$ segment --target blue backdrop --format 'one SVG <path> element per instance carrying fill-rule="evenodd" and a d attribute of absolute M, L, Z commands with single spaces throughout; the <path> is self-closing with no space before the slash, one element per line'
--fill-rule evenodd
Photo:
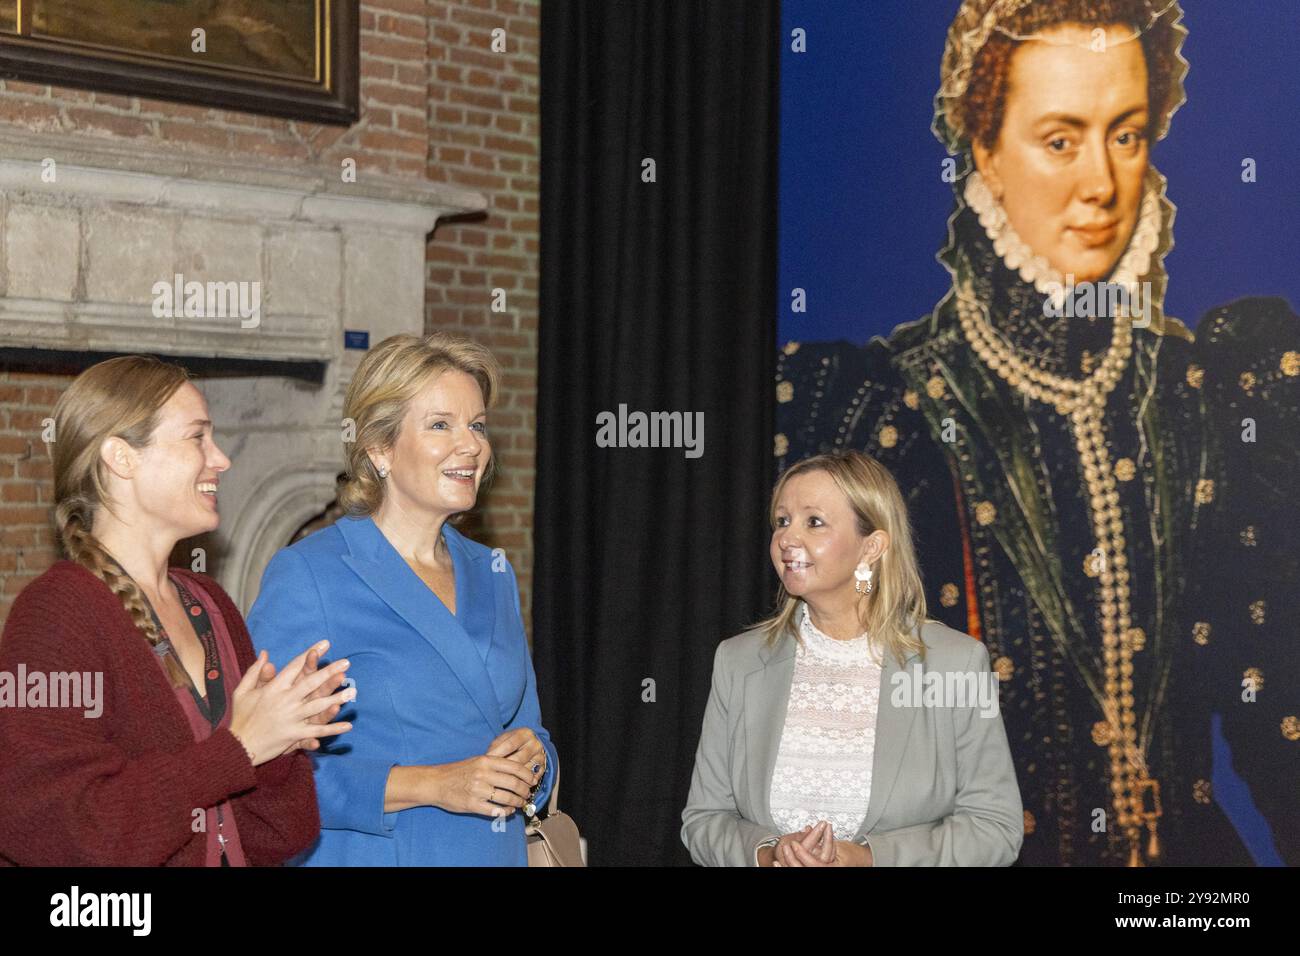
<path fill-rule="evenodd" d="M 949 275 L 936 260 L 953 206 L 951 186 L 940 178 L 947 154 L 930 130 L 944 41 L 959 0 L 784 0 L 781 107 L 778 331 L 780 341 L 866 340 L 929 312 L 948 289 Z M 1152 160 L 1168 179 L 1168 196 L 1177 208 L 1165 311 L 1194 328 L 1203 313 L 1245 295 L 1279 295 L 1300 306 L 1300 185 L 1293 170 L 1300 161 L 1300 57 L 1300 9 L 1288 0 L 1185 0 L 1187 100 L 1174 115 L 1169 135 L 1154 147 Z M 1231 770 L 1230 755 L 1215 720 L 1214 791 L 1259 864 L 1280 864 L 1267 825 L 1255 811 L 1248 788 Z M 806 30 L 807 53 L 790 50 L 790 34 L 796 27 Z M 792 312 L 790 293 L 795 287 L 806 290 L 806 312 Z M 1257 182 L 1242 183 L 1242 161 L 1255 159 Z"/>

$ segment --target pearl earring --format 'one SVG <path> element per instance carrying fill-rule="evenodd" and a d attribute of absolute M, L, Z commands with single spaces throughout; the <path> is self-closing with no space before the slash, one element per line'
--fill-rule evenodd
<path fill-rule="evenodd" d="M 388 467 L 385 465 L 379 467 L 378 472 L 380 479 L 386 479 L 389 472 Z"/>
<path fill-rule="evenodd" d="M 862 565 L 855 569 L 854 576 L 856 580 L 855 587 L 855 591 L 859 593 L 871 593 L 872 589 L 872 576 L 873 572 L 869 566 Z"/>

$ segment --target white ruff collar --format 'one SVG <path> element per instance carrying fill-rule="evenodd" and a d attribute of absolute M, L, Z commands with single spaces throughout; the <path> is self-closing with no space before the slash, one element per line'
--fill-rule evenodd
<path fill-rule="evenodd" d="M 1036 254 L 1012 227 L 1000 202 L 994 197 L 978 171 L 972 170 L 967 179 L 964 194 L 968 206 L 977 214 L 979 221 L 1005 265 L 1041 293 L 1052 297 L 1058 309 L 1062 306 L 1066 289 L 1066 278 L 1041 256 Z M 1144 189 L 1139 219 L 1126 249 L 1107 281 L 1123 287 L 1130 296 L 1138 294 L 1138 280 L 1151 272 L 1152 258 L 1159 244 L 1161 225 L 1159 197 L 1151 184 L 1147 183 Z"/>

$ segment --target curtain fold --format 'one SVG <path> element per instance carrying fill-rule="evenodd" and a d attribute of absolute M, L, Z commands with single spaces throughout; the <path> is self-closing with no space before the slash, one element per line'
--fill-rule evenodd
<path fill-rule="evenodd" d="M 690 862 L 679 832 L 717 644 L 767 612 L 776 583 L 769 561 L 766 507 L 772 481 L 776 288 L 779 0 L 545 0 L 541 28 L 541 248 L 533 648 L 544 718 L 559 750 L 563 774 L 560 801 L 588 838 L 591 865 L 665 865 Z M 621 420 L 636 424 L 632 413 L 679 412 L 681 423 L 703 421 L 702 455 L 683 447 L 600 447 L 597 416 L 607 413 Z M 648 159 L 656 181 L 645 182 Z"/>

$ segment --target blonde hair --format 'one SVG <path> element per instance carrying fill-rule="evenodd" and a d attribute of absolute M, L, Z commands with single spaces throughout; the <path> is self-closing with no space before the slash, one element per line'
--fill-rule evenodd
<path fill-rule="evenodd" d="M 117 436 L 138 450 L 151 444 L 162 407 L 190 377 L 182 367 L 149 356 L 129 355 L 102 361 L 79 374 L 61 396 L 54 409 L 55 439 L 49 446 L 53 469 L 56 531 L 69 558 L 87 569 L 110 588 L 153 648 L 157 648 L 164 636 L 152 617 L 142 591 L 130 577 L 120 571 L 91 530 L 100 507 L 109 507 L 101 450 L 104 440 Z M 185 686 L 187 679 L 173 653 L 162 658 L 173 686 Z"/>
<path fill-rule="evenodd" d="M 876 655 L 893 654 L 901 665 L 913 651 L 924 657 L 925 649 L 918 630 L 927 619 L 927 607 L 905 502 L 893 477 L 885 467 L 871 457 L 855 450 L 814 456 L 789 467 L 778 479 L 770 501 L 770 522 L 775 529 L 777 504 L 788 482 L 798 476 L 814 472 L 828 473 L 854 512 L 858 534 L 864 538 L 877 530 L 885 530 L 890 544 L 874 569 L 872 593 L 859 593 L 858 606 L 859 621 Z M 758 625 L 765 633 L 768 644 L 776 644 L 785 633 L 800 641 L 797 615 L 800 599 L 788 593 L 783 584 L 778 593 L 776 612 Z"/>
<path fill-rule="evenodd" d="M 365 356 L 351 381 L 345 401 L 344 417 L 354 425 L 354 439 L 346 449 L 346 472 L 339 488 L 339 504 L 352 516 L 371 515 L 384 500 L 384 484 L 367 452 L 368 448 L 391 448 L 395 443 L 411 400 L 430 379 L 450 369 L 470 375 L 479 384 L 485 408 L 490 408 L 499 389 L 500 365 L 487 348 L 467 337 L 450 332 L 436 332 L 424 337 L 404 333 L 386 338 Z M 489 463 L 482 485 L 487 486 L 496 471 L 495 454 Z"/>

